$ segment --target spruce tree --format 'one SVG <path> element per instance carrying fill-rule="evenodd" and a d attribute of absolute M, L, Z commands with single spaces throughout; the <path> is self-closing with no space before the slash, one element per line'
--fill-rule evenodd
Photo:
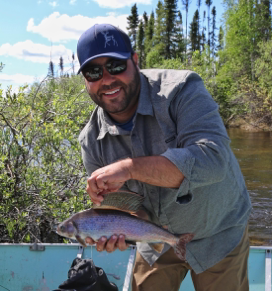
<path fill-rule="evenodd" d="M 200 47 L 202 51 L 204 51 L 206 43 L 206 31 L 205 22 L 206 16 L 206 12 L 204 9 L 203 14 L 203 21 L 202 30 L 200 38 Z"/>
<path fill-rule="evenodd" d="M 155 21 L 154 12 L 152 11 L 149 18 L 147 26 L 145 30 L 145 38 L 144 43 L 145 57 L 153 46 L 153 44 L 154 38 L 153 40 L 154 33 L 154 29 Z"/>
<path fill-rule="evenodd" d="M 212 23 L 211 40 L 211 50 L 213 58 L 215 57 L 216 49 L 216 28 L 217 30 L 216 25 L 216 10 L 215 6 L 213 6 L 212 11 Z"/>
<path fill-rule="evenodd" d="M 205 3 L 207 5 L 208 9 L 207 26 L 208 30 L 208 46 L 210 46 L 210 8 L 212 4 L 212 0 L 206 0 Z"/>
<path fill-rule="evenodd" d="M 191 0 L 182 0 L 182 5 L 183 5 L 186 12 L 186 31 L 185 46 L 185 56 L 186 58 L 187 50 L 188 34 L 188 24 L 187 26 L 188 20 L 188 15 L 189 5 L 191 4 Z"/>
<path fill-rule="evenodd" d="M 63 59 L 61 55 L 59 64 L 60 70 L 61 77 L 63 74 L 64 67 L 63 60 Z"/>
<path fill-rule="evenodd" d="M 143 15 L 143 25 L 144 29 L 146 29 L 148 25 L 148 16 L 146 12 L 144 12 Z"/>
<path fill-rule="evenodd" d="M 47 76 L 50 78 L 54 78 L 55 74 L 54 73 L 54 64 L 51 60 L 49 63 L 48 74 Z"/>
<path fill-rule="evenodd" d="M 139 22 L 137 6 L 136 3 L 132 6 L 131 11 L 131 15 L 127 17 L 128 24 L 127 31 L 128 29 L 128 34 L 130 38 L 133 50 L 136 51 L 136 50 L 137 30 Z"/>
<path fill-rule="evenodd" d="M 200 50 L 199 46 L 198 33 L 198 29 L 199 17 L 198 10 L 196 10 L 193 17 L 193 20 L 190 25 L 190 34 L 189 32 L 190 41 L 191 51 L 193 52 L 197 50 Z"/>
<path fill-rule="evenodd" d="M 199 44 L 198 42 L 198 47 L 201 48 L 201 41 L 200 26 L 200 9 L 202 2 L 202 0 L 197 0 L 197 5 L 199 14 L 198 29 L 198 38 Z"/>
<path fill-rule="evenodd" d="M 142 68 L 143 68 L 144 56 L 144 25 L 142 20 L 140 20 L 139 27 L 138 26 L 137 45 L 137 51 L 139 58 L 139 67 Z"/>
<path fill-rule="evenodd" d="M 172 44 L 174 33 L 174 27 L 176 26 L 177 10 L 177 0 L 165 0 L 164 4 L 165 14 L 165 25 L 166 29 L 165 38 L 166 42 L 165 51 L 165 55 L 166 59 L 168 59 L 172 58 L 174 53 L 173 50 Z"/>
<path fill-rule="evenodd" d="M 183 29 L 183 24 L 182 15 L 180 11 L 178 11 L 176 23 L 174 30 L 173 44 L 174 52 L 174 58 L 180 58 L 183 62 L 184 58 L 185 46 L 184 40 Z"/>
<path fill-rule="evenodd" d="M 156 16 L 154 30 L 154 46 L 157 46 L 161 55 L 164 55 L 165 51 L 166 42 L 165 39 L 166 28 L 165 25 L 165 11 L 163 2 L 160 0 L 159 0 L 157 5 L 156 12 Z"/>
<path fill-rule="evenodd" d="M 220 26 L 219 30 L 218 39 L 218 43 L 217 50 L 219 51 L 223 50 L 224 46 L 224 31 L 222 26 Z"/>

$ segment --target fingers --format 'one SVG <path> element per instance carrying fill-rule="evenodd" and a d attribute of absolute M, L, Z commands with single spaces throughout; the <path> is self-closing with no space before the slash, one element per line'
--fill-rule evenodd
<path fill-rule="evenodd" d="M 104 236 L 99 239 L 96 243 L 96 248 L 98 252 L 101 252 L 105 250 L 109 253 L 113 252 L 114 251 L 118 248 L 121 251 L 123 251 L 127 249 L 128 248 L 128 244 L 125 241 L 125 237 L 124 235 L 120 235 L 119 237 L 116 235 L 112 235 L 108 241 L 107 242 L 107 238 Z M 86 238 L 85 241 L 86 243 L 90 244 L 94 244 L 95 242 L 90 238 Z"/>
<path fill-rule="evenodd" d="M 117 243 L 117 248 L 121 251 L 123 251 L 127 249 L 128 248 L 128 244 L 125 242 L 125 237 L 124 235 L 120 235 Z"/>
<path fill-rule="evenodd" d="M 107 242 L 107 238 L 105 237 L 101 237 L 96 244 L 96 248 L 98 252 L 102 252 L 105 248 Z"/>
<path fill-rule="evenodd" d="M 95 244 L 95 242 L 92 238 L 88 237 L 85 239 L 86 244 L 93 245 Z"/>
<path fill-rule="evenodd" d="M 131 159 L 125 159 L 98 169 L 91 174 L 87 181 L 87 192 L 93 202 L 99 205 L 103 201 L 103 197 L 102 197 L 100 192 L 105 191 L 109 192 L 116 191 L 122 187 L 126 181 L 132 178 L 128 165 L 132 164 L 131 163 Z"/>
<path fill-rule="evenodd" d="M 93 203 L 100 205 L 103 200 L 103 194 L 110 192 L 114 192 L 119 190 L 124 184 L 125 183 L 119 182 L 111 183 L 107 185 L 104 184 L 104 182 L 103 182 L 104 186 L 102 185 L 100 189 L 97 185 L 101 185 L 101 180 L 94 180 L 93 176 L 92 178 L 91 176 L 87 181 L 87 188 L 86 190 L 89 195 L 89 196 Z M 105 189 L 101 188 L 104 187 Z"/>

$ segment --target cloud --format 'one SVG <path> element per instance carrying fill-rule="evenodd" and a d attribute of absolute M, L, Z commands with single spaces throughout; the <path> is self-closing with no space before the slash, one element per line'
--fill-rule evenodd
<path fill-rule="evenodd" d="M 6 83 L 17 84 L 21 84 L 32 83 L 35 81 L 39 80 L 40 78 L 35 77 L 30 75 L 17 74 L 11 75 L 1 73 L 0 76 L 0 84 L 4 82 Z"/>
<path fill-rule="evenodd" d="M 77 0 L 70 0 L 69 4 L 71 5 L 75 5 L 75 4 Z"/>
<path fill-rule="evenodd" d="M 100 7 L 107 8 L 111 8 L 115 9 L 120 8 L 127 6 L 131 6 L 135 4 L 142 4 L 149 5 L 152 3 L 151 0 L 115 0 L 92 0 L 96 2 L 97 2 Z"/>
<path fill-rule="evenodd" d="M 13 45 L 7 43 L 0 46 L 0 56 L 9 56 L 24 60 L 29 61 L 40 63 L 49 63 L 50 59 L 54 62 L 58 62 L 61 55 L 65 62 L 71 59 L 72 51 L 66 48 L 62 45 L 56 45 L 48 46 L 41 44 L 34 43 L 30 40 L 25 40 L 27 41 L 17 43 Z"/>
<path fill-rule="evenodd" d="M 97 23 L 109 23 L 114 25 L 118 27 L 126 32 L 127 20 L 128 15 L 124 14 L 122 15 L 118 15 L 114 13 L 110 13 L 106 16 L 99 16 L 92 18 L 80 15 L 70 16 L 66 14 L 62 14 L 62 16 L 59 12 L 55 12 L 50 15 L 42 20 L 39 24 L 35 25 L 33 17 L 28 21 L 27 30 L 29 32 L 37 33 L 50 41 L 55 42 L 66 42 L 70 40 L 78 40 L 82 33 L 87 29 L 93 25 Z"/>
<path fill-rule="evenodd" d="M 49 5 L 53 7 L 57 7 L 58 5 L 56 1 L 52 1 L 54 2 L 49 2 Z"/>

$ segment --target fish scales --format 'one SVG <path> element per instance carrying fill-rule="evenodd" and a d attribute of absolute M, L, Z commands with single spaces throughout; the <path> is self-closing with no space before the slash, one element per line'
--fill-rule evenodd
<path fill-rule="evenodd" d="M 177 237 L 165 230 L 157 226 L 150 222 L 140 219 L 136 217 L 123 212 L 113 210 L 91 209 L 79 213 L 74 215 L 66 221 L 71 220 L 73 221 L 81 238 L 92 237 L 96 242 L 100 237 L 105 236 L 108 238 L 115 234 L 117 235 L 124 234 L 127 240 L 145 242 L 166 242 L 170 244 L 176 241 Z"/>

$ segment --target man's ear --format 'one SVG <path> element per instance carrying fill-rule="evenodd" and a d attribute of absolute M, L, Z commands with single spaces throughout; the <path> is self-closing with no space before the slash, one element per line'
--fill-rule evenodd
<path fill-rule="evenodd" d="M 133 60 L 135 65 L 137 66 L 138 70 L 140 70 L 138 64 L 138 54 L 135 52 L 132 57 Z"/>

